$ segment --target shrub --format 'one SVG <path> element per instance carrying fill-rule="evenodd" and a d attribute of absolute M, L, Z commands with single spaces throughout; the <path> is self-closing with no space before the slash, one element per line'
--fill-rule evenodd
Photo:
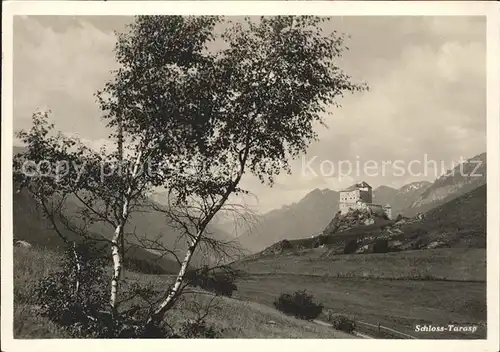
<path fill-rule="evenodd" d="M 127 256 L 124 261 L 124 263 L 129 271 L 135 271 L 139 273 L 152 274 L 161 275 L 168 274 L 161 266 L 156 263 L 143 259 L 139 259 L 132 257 Z"/>
<path fill-rule="evenodd" d="M 66 250 L 60 271 L 52 273 L 38 282 L 35 286 L 35 303 L 39 305 L 39 314 L 64 328 L 72 335 L 76 337 L 91 337 L 95 334 L 102 335 L 106 337 L 111 334 L 109 320 L 102 316 L 101 312 L 106 310 L 108 294 L 104 289 L 108 287 L 107 281 L 104 276 L 104 266 L 99 258 L 91 257 L 91 249 L 80 246 L 77 250 L 79 254 L 79 264 L 81 268 L 80 272 L 77 271 L 72 249 Z"/>
<path fill-rule="evenodd" d="M 202 320 L 189 320 L 183 323 L 181 328 L 180 335 L 185 338 L 216 338 L 221 336 L 221 332 L 217 330 L 212 326 L 208 325 L 205 320 L 201 319 Z"/>
<path fill-rule="evenodd" d="M 312 249 L 320 247 L 321 243 L 320 245 L 320 241 L 318 238 L 314 240 L 312 244 L 312 248 L 314 248 Z"/>
<path fill-rule="evenodd" d="M 384 239 L 379 239 L 377 240 L 376 240 L 373 246 L 373 253 L 385 253 L 389 252 L 389 247 L 388 240 Z"/>
<path fill-rule="evenodd" d="M 155 325 L 146 327 L 144 319 L 138 319 L 133 311 L 126 312 L 114 317 L 109 310 L 109 278 L 105 274 L 105 260 L 98 256 L 92 246 L 82 244 L 76 248 L 80 270 L 77 270 L 73 249 L 67 249 L 61 266 L 61 270 L 50 274 L 38 282 L 35 287 L 35 302 L 39 307 L 36 313 L 61 327 L 63 331 L 73 337 L 84 338 L 105 338 L 124 337 L 128 338 L 141 337 L 167 337 L 167 330 Z"/>
<path fill-rule="evenodd" d="M 348 333 L 352 333 L 355 330 L 356 326 L 355 321 L 342 314 L 336 314 L 332 311 L 328 311 L 327 315 L 327 319 L 333 326 L 336 330 L 340 330 Z"/>
<path fill-rule="evenodd" d="M 313 302 L 313 296 L 308 294 L 305 290 L 301 291 L 297 291 L 292 294 L 285 293 L 280 295 L 278 299 L 275 300 L 274 305 L 277 309 L 287 314 L 292 315 L 300 319 L 311 320 L 319 316 L 323 309 L 323 304 L 317 304 Z"/>
<path fill-rule="evenodd" d="M 356 239 L 350 239 L 346 244 L 344 248 L 344 254 L 351 254 L 356 252 L 358 248 L 358 243 Z"/>
<path fill-rule="evenodd" d="M 238 274 L 237 272 L 228 270 L 224 271 L 215 272 L 207 267 L 209 266 L 203 266 L 202 268 L 188 272 L 186 279 L 192 286 L 196 286 L 208 291 L 221 295 L 231 297 L 233 292 L 238 289 L 234 282 Z"/>
<path fill-rule="evenodd" d="M 417 228 L 412 227 L 404 232 L 408 232 L 412 239 L 413 238 L 418 238 L 426 235 L 428 232 L 424 229 L 420 227 L 415 227 Z"/>

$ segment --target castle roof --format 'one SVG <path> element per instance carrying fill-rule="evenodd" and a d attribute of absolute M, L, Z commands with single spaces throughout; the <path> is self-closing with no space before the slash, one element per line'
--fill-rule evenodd
<path fill-rule="evenodd" d="M 346 192 L 353 191 L 360 188 L 367 188 L 371 189 L 372 188 L 369 184 L 364 181 L 363 181 L 359 183 L 356 183 L 345 189 L 341 190 L 341 192 Z"/>

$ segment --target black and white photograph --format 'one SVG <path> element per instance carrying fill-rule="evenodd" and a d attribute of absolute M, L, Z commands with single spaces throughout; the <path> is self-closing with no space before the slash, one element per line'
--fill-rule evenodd
<path fill-rule="evenodd" d="M 498 337 L 498 303 L 498 261 L 498 105 L 488 93 L 492 50 L 487 36 L 498 7 L 471 7 L 473 12 L 425 14 L 343 14 L 332 9 L 289 14 L 285 3 L 273 12 L 228 15 L 215 10 L 200 14 L 155 13 L 143 13 L 139 1 L 133 14 L 113 13 L 118 4 L 106 3 L 110 11 L 79 14 L 76 3 L 73 13 L 9 13 L 10 47 L 3 47 L 3 60 L 11 60 L 10 82 L 2 86 L 2 123 L 2 336 L 15 340 L 75 339 L 284 339 L 473 340 L 486 343 L 470 350 L 495 351 Z M 225 2 L 217 8 L 236 6 L 234 2 Z"/>

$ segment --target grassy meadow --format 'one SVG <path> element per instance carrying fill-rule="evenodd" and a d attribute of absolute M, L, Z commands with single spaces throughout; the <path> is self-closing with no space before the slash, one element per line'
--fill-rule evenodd
<path fill-rule="evenodd" d="M 279 294 L 305 289 L 314 295 L 315 301 L 336 312 L 352 316 L 358 321 L 375 325 L 379 324 L 419 338 L 484 338 L 486 333 L 486 290 L 485 277 L 486 265 L 484 249 L 454 248 L 374 254 L 334 255 L 324 248 L 318 248 L 243 261 L 233 264 L 237 268 L 243 270 L 249 275 L 237 281 L 238 289 L 232 298 L 220 297 L 211 302 L 211 295 L 199 291 L 185 295 L 167 319 L 171 326 L 177 327 L 185 321 L 204 313 L 209 303 L 213 306 L 206 318 L 207 323 L 219 330 L 222 338 L 352 338 L 352 336 L 327 327 L 289 317 L 277 311 L 272 304 Z M 37 315 L 32 302 L 33 292 L 33 282 L 57 270 L 61 261 L 61 254 L 44 249 L 15 247 L 14 288 L 15 308 L 14 331 L 16 338 L 44 338 L 67 337 L 55 324 Z M 475 334 L 455 333 L 416 333 L 413 328 L 417 324 L 446 324 L 451 322 L 476 324 L 481 327 Z M 173 278 L 168 275 L 150 275 L 126 270 L 125 275 L 129 283 L 152 284 L 155 289 L 164 289 Z M 358 324 L 358 331 L 375 337 L 380 335 L 367 325 Z"/>
<path fill-rule="evenodd" d="M 485 338 L 486 306 L 486 261 L 484 249 L 467 249 L 463 248 L 397 252 L 381 254 L 329 255 L 327 249 L 318 248 L 279 256 L 261 258 L 237 263 L 236 267 L 248 272 L 250 276 L 238 283 L 237 297 L 269 305 L 273 302 L 277 292 L 290 292 L 306 289 L 327 308 L 343 314 L 352 315 L 357 320 L 371 324 L 379 324 L 419 338 Z M 450 333 L 416 333 L 413 328 L 417 324 L 446 324 L 451 322 L 462 323 L 473 323 L 482 327 L 474 334 Z M 361 332 L 371 333 L 362 326 L 357 324 Z"/>
<path fill-rule="evenodd" d="M 170 325 L 177 328 L 186 320 L 204 314 L 209 303 L 211 307 L 208 315 L 205 319 L 207 323 L 220 331 L 222 338 L 355 338 L 354 336 L 311 322 L 299 320 L 285 315 L 268 305 L 223 297 L 218 297 L 210 303 L 212 296 L 198 291 L 191 294 L 186 294 L 176 307 L 167 318 Z M 29 248 L 14 247 L 14 337 L 23 339 L 34 338 L 64 338 L 70 337 L 54 323 L 36 314 L 36 308 L 33 304 L 33 283 L 51 272 L 58 270 L 62 255 L 56 252 L 34 248 Z M 165 275 L 149 275 L 132 272 L 125 272 L 128 282 L 151 283 L 156 289 L 165 288 L 172 277 Z"/>
<path fill-rule="evenodd" d="M 486 282 L 486 249 L 470 248 L 448 248 L 395 252 L 376 254 L 333 254 L 328 248 L 317 248 L 294 252 L 290 252 L 277 256 L 268 256 L 250 260 L 246 260 L 235 263 L 235 267 L 255 275 L 270 274 L 278 274 L 337 277 L 355 277 L 381 279 L 409 279 L 416 280 L 421 279 L 425 280 L 429 279 L 455 281 L 473 281 Z"/>

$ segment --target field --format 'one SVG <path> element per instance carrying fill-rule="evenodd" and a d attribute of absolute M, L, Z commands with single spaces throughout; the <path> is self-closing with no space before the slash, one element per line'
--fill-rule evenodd
<path fill-rule="evenodd" d="M 219 296 L 212 304 L 215 304 L 206 318 L 207 323 L 219 330 L 222 338 L 354 338 L 354 336 L 337 331 L 329 327 L 318 325 L 312 322 L 303 321 L 287 316 L 268 306 L 260 303 L 242 301 Z M 44 318 L 37 316 L 32 301 L 32 288 L 35 281 L 40 279 L 52 271 L 57 270 L 60 259 L 60 254 L 46 250 L 19 248 L 15 248 L 14 257 L 14 338 L 60 338 L 69 337 L 55 324 Z M 171 312 L 167 319 L 170 325 L 177 326 L 189 318 L 194 318 L 205 310 L 208 305 L 210 296 L 202 293 L 193 293 L 185 296 L 176 309 Z M 167 276 L 138 274 L 130 271 L 126 277 L 131 281 L 138 281 L 144 283 L 151 283 L 157 288 L 165 287 L 171 278 Z"/>
<path fill-rule="evenodd" d="M 382 254 L 364 254 L 338 255 L 332 254 L 328 249 L 319 248 L 296 252 L 289 252 L 283 255 L 275 256 L 268 256 L 257 259 L 247 260 L 235 263 L 235 267 L 253 274 L 282 274 L 335 277 L 355 277 L 381 279 L 430 279 L 485 282 L 486 276 L 486 253 L 484 249 L 450 248 L 386 253 Z"/>
<path fill-rule="evenodd" d="M 237 268 L 243 270 L 249 275 L 237 282 L 238 289 L 233 298 L 217 298 L 215 306 L 205 320 L 219 330 L 225 338 L 353 338 L 331 328 L 295 319 L 284 315 L 274 309 L 272 303 L 280 293 L 306 289 L 314 295 L 315 301 L 323 303 L 326 309 L 352 316 L 358 322 L 358 331 L 376 337 L 399 337 L 393 334 L 382 334 L 368 324 L 385 326 L 418 338 L 484 338 L 486 316 L 485 249 L 454 248 L 374 254 L 334 255 L 325 247 L 243 261 L 233 264 Z M 14 271 L 15 321 L 15 337 L 20 338 L 45 338 L 66 336 L 55 324 L 35 314 L 31 303 L 33 282 L 58 269 L 61 257 L 58 252 L 33 248 L 29 249 L 16 247 Z M 169 324 L 177 326 L 187 319 L 196 317 L 208 303 L 209 295 L 196 293 L 188 295 L 168 317 Z M 481 327 L 475 334 L 453 333 L 417 333 L 414 328 L 416 324 L 446 324 L 451 322 L 476 324 Z M 156 288 L 163 289 L 172 278 L 167 275 L 149 275 L 126 271 L 128 282 L 151 283 Z"/>
<path fill-rule="evenodd" d="M 376 254 L 327 256 L 328 250 L 319 248 L 305 251 L 299 255 L 294 254 L 270 257 L 240 262 L 237 267 L 248 272 L 250 277 L 238 283 L 238 297 L 270 305 L 279 293 L 306 289 L 315 296 L 316 300 L 334 311 L 354 316 L 356 320 L 375 325 L 380 324 L 413 336 L 417 338 L 484 338 L 486 333 L 485 325 L 486 319 L 485 249 L 443 249 Z M 446 324 L 451 322 L 476 324 L 481 326 L 475 334 L 447 333 L 416 333 L 414 328 L 416 324 Z M 359 326 L 361 332 L 373 333 L 363 326 Z"/>

